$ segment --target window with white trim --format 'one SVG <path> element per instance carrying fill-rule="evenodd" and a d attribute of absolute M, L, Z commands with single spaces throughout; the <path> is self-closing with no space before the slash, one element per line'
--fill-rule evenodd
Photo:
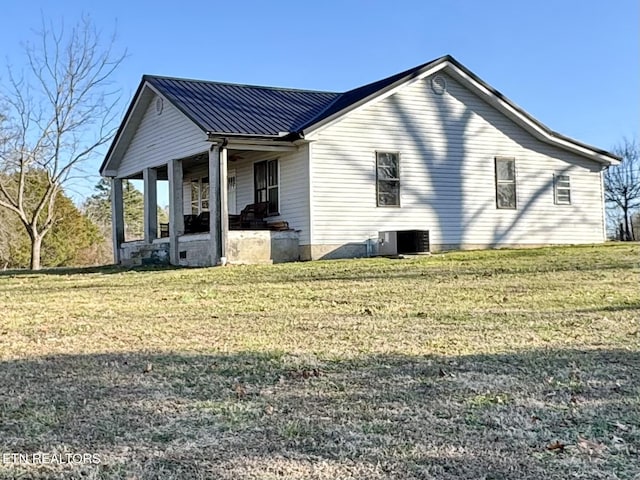
<path fill-rule="evenodd" d="M 571 204 L 570 181 L 570 176 L 565 174 L 554 174 L 554 198 L 555 204 L 562 205 L 566 205 Z"/>
<path fill-rule="evenodd" d="M 255 196 L 254 194 L 255 203 L 264 202 L 268 202 L 268 215 L 279 215 L 279 176 L 278 159 L 274 160 L 262 161 L 254 164 L 254 182 Z"/>
<path fill-rule="evenodd" d="M 496 207 L 499 209 L 516 209 L 516 174 L 515 159 L 507 157 L 495 157 L 495 169 L 496 191 Z"/>
<path fill-rule="evenodd" d="M 399 164 L 399 153 L 389 152 L 376 152 L 376 180 L 377 206 L 400 206 L 400 187 Z"/>
<path fill-rule="evenodd" d="M 191 214 L 197 215 L 203 212 L 209 212 L 209 177 L 198 178 L 191 181 Z"/>

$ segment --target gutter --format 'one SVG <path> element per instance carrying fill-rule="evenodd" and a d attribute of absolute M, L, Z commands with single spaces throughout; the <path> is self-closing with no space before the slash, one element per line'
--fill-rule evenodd
<path fill-rule="evenodd" d="M 250 141 L 261 140 L 268 142 L 275 142 L 282 141 L 291 142 L 305 138 L 303 132 L 283 132 L 277 135 L 251 134 L 245 134 L 222 132 L 206 131 L 207 141 L 212 142 L 219 142 L 221 138 L 224 138 L 227 143 L 229 138 L 238 139 L 246 139 Z"/>

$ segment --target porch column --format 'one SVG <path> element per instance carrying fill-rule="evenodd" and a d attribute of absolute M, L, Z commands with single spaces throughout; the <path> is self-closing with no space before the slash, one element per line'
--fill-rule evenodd
<path fill-rule="evenodd" d="M 122 179 L 113 177 L 111 180 L 111 202 L 112 224 L 112 235 L 113 249 L 114 263 L 119 264 L 121 260 L 120 250 L 120 246 L 124 241 L 124 215 L 123 192 Z"/>
<path fill-rule="evenodd" d="M 210 224 L 210 250 L 211 266 L 219 265 L 222 254 L 221 239 L 221 215 L 220 178 L 221 153 L 222 147 L 218 144 L 213 144 L 209 151 L 209 186 L 210 190 L 209 194 Z"/>
<path fill-rule="evenodd" d="M 153 240 L 157 238 L 157 170 L 153 168 L 145 168 L 143 171 L 144 193 L 144 238 L 146 243 L 152 243 Z"/>
<path fill-rule="evenodd" d="M 227 163 L 227 147 L 221 147 L 220 154 L 220 209 L 221 211 L 220 216 L 221 220 L 220 224 L 221 236 L 221 257 L 227 257 L 227 247 L 229 224 L 228 197 L 228 186 Z"/>
<path fill-rule="evenodd" d="M 184 217 L 183 194 L 183 174 L 182 161 L 174 159 L 167 164 L 170 202 L 169 205 L 169 229 L 170 251 L 170 263 L 173 265 L 179 265 L 179 244 L 178 239 L 184 232 Z"/>

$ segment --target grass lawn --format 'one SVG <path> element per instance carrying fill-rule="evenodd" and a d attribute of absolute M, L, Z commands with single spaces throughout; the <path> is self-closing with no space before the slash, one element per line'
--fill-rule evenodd
<path fill-rule="evenodd" d="M 368 479 L 640 479 L 640 245 L 616 245 L 455 253 L 405 260 L 371 259 L 200 269 L 122 270 L 109 269 L 0 274 L 0 456 L 0 478 L 167 479 L 215 478 Z M 81 464 L 67 454 L 97 454 L 100 463 Z M 28 463 L 6 457 L 11 453 L 29 454 Z M 40 464 L 33 463 L 33 454 L 48 454 Z"/>

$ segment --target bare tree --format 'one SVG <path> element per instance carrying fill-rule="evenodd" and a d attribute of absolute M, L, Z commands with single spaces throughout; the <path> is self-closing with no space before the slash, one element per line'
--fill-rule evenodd
<path fill-rule="evenodd" d="M 40 269 L 40 255 L 42 240 L 50 230 L 55 219 L 55 200 L 59 191 L 80 174 L 80 165 L 100 154 L 101 149 L 114 135 L 120 91 L 112 88 L 111 76 L 125 58 L 125 53 L 115 54 L 113 36 L 105 44 L 89 17 L 83 16 L 71 29 L 66 30 L 63 25 L 56 27 L 43 19 L 41 31 L 36 32 L 36 43 L 28 43 L 25 47 L 26 67 L 19 73 L 7 66 L 8 88 L 1 93 L 0 105 L 4 105 L 5 119 L 0 125 L 0 205 L 17 216 L 31 239 L 31 269 Z M 32 175 L 45 176 L 46 186 L 33 201 L 33 195 L 26 195 Z"/>
<path fill-rule="evenodd" d="M 632 224 L 632 215 L 636 209 L 640 208 L 640 149 L 635 139 L 630 140 L 625 138 L 621 144 L 614 149 L 615 153 L 623 159 L 619 165 L 607 168 L 604 175 L 605 199 L 613 209 L 621 213 L 620 239 L 628 241 L 635 239 Z"/>

